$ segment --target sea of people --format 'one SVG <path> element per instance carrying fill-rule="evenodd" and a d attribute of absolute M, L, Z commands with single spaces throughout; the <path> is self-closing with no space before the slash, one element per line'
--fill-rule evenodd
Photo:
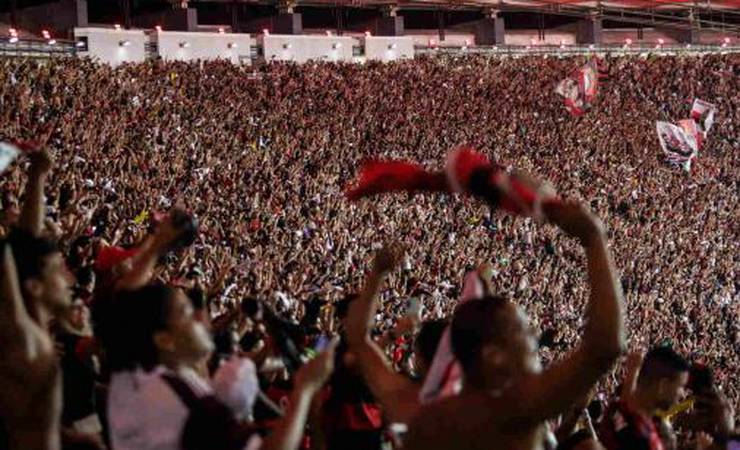
<path fill-rule="evenodd" d="M 8 448 L 315 448 L 342 449 L 419 448 L 584 449 L 733 448 L 734 411 L 740 404 L 740 290 L 739 279 L 740 54 L 604 58 L 608 72 L 593 106 L 583 117 L 569 117 L 553 86 L 585 60 L 581 58 L 535 57 L 437 56 L 387 64 L 274 63 L 253 67 L 220 62 L 149 62 L 113 68 L 84 59 L 0 59 L 0 141 L 25 141 L 30 150 L 0 176 L 0 236 L 4 236 L 3 291 L 8 328 L 2 342 L 19 348 L 1 364 L 0 411 Z M 344 192 L 367 159 L 403 159 L 441 170 L 448 152 L 460 144 L 472 145 L 500 165 L 549 182 L 568 203 L 545 213 L 547 223 L 506 213 L 467 195 L 395 194 L 349 202 Z M 657 141 L 655 121 L 686 118 L 695 97 L 718 105 L 716 122 L 689 174 L 667 163 Z M 447 341 L 461 369 L 462 391 L 437 402 L 420 402 L 418 389 L 444 345 Z M 478 274 L 485 292 L 474 302 L 459 303 L 466 273 Z M 58 250 L 63 255 L 51 276 L 38 267 Z M 514 304 L 530 318 L 528 325 L 509 309 Z"/>

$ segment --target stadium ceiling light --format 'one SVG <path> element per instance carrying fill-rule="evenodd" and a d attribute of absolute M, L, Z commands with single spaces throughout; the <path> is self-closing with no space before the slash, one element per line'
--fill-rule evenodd
<path fill-rule="evenodd" d="M 119 46 L 122 47 L 126 47 L 130 45 L 130 41 L 126 40 L 121 40 L 123 41 L 119 41 Z"/>

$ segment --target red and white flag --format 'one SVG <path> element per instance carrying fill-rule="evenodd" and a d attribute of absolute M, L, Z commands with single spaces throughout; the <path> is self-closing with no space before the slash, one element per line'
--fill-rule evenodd
<path fill-rule="evenodd" d="M 458 394 L 462 384 L 462 369 L 453 354 L 451 340 L 451 326 L 447 325 L 439 343 L 429 370 L 419 393 L 419 399 L 421 403 L 427 403 Z M 458 302 L 459 305 L 469 300 L 482 298 L 485 292 L 483 283 L 477 270 L 468 271 L 464 279 L 463 290 Z"/>
<path fill-rule="evenodd" d="M 690 169 L 692 160 L 698 155 L 698 143 L 695 134 L 692 133 L 689 125 L 684 123 L 682 127 L 667 122 L 657 121 L 656 128 L 660 143 L 668 161 L 681 166 L 688 172 Z M 688 132 L 685 128 L 689 128 Z"/>
<path fill-rule="evenodd" d="M 601 72 L 595 59 L 591 59 L 587 63 L 576 70 L 569 76 L 558 83 L 554 91 L 563 97 L 565 107 L 571 115 L 576 116 L 582 115 L 590 108 L 598 93 L 599 80 Z"/>
<path fill-rule="evenodd" d="M 717 110 L 717 106 L 713 104 L 700 99 L 695 99 L 692 108 L 690 116 L 698 125 L 705 138 L 707 134 L 712 127 Z"/>

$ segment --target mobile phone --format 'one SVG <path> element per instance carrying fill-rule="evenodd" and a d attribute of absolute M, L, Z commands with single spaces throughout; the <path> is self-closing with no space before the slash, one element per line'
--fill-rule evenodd
<path fill-rule="evenodd" d="M 314 351 L 319 352 L 321 352 L 325 350 L 331 341 L 330 338 L 325 335 L 321 335 L 317 340 L 314 346 Z"/>
<path fill-rule="evenodd" d="M 422 307 L 422 303 L 418 297 L 413 297 L 408 300 L 408 303 L 406 311 L 406 315 L 412 317 L 417 316 L 420 312 Z"/>

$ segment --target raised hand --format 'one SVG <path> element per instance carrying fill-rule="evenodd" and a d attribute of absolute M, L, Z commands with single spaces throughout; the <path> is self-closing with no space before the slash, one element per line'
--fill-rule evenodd
<path fill-rule="evenodd" d="M 312 393 L 317 392 L 324 384 L 328 379 L 334 369 L 335 351 L 339 341 L 335 338 L 321 354 L 301 367 L 295 375 L 296 386 L 307 390 Z"/>
<path fill-rule="evenodd" d="M 387 273 L 399 265 L 405 249 L 399 243 L 389 243 L 384 246 L 375 256 L 373 263 L 373 271 L 376 273 Z"/>
<path fill-rule="evenodd" d="M 543 207 L 546 216 L 552 223 L 556 225 L 568 235 L 579 239 L 584 246 L 593 240 L 602 236 L 604 232 L 603 224 L 598 217 L 593 214 L 584 204 L 571 201 L 560 203 L 546 203 Z"/>
<path fill-rule="evenodd" d="M 38 172 L 36 173 L 44 174 L 48 173 L 52 168 L 54 163 L 54 159 L 48 151 L 48 150 L 44 148 L 29 154 L 32 166 L 32 170 Z"/>

